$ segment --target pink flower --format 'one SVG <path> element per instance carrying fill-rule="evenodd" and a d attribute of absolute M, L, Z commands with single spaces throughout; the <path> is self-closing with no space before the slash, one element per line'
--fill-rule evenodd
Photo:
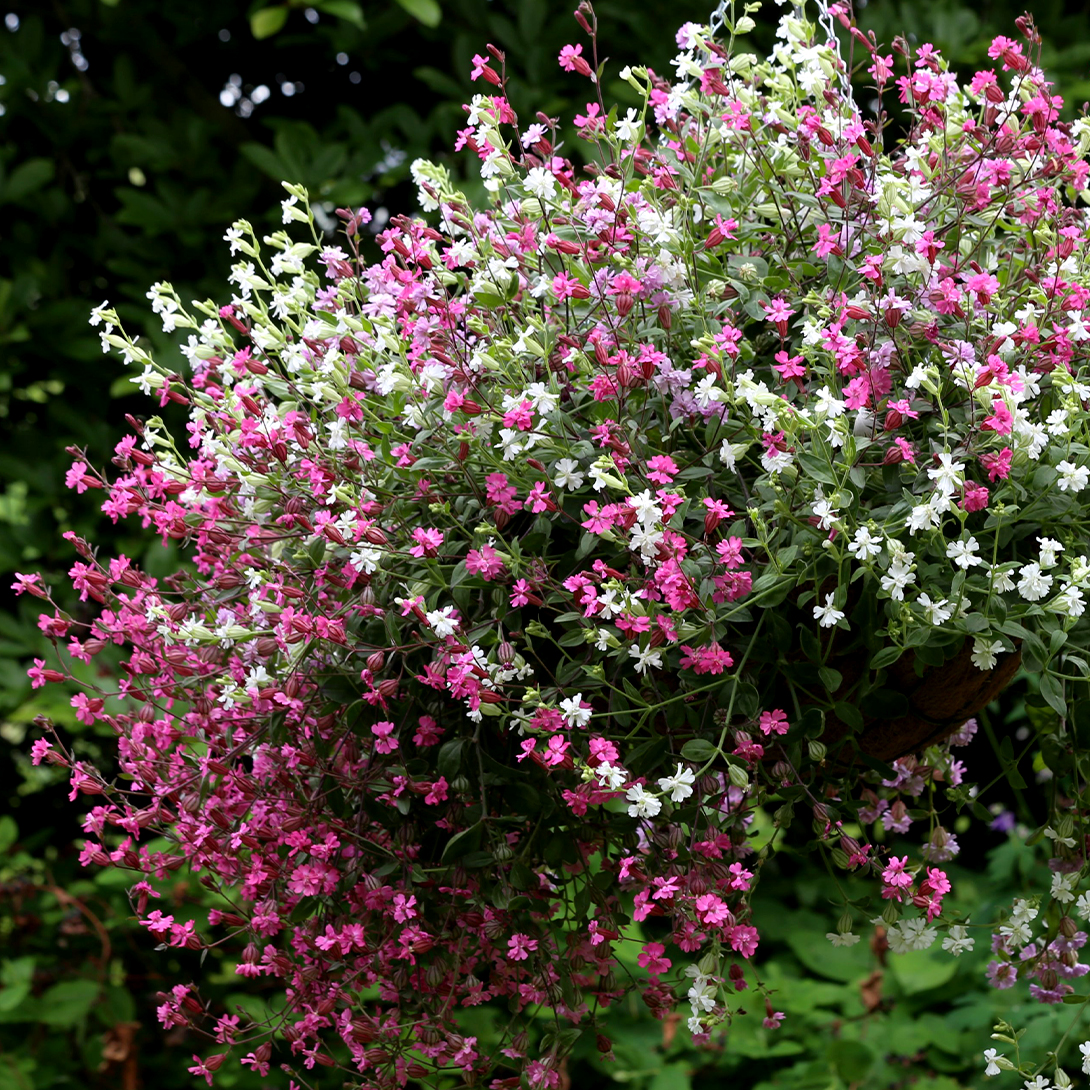
<path fill-rule="evenodd" d="M 882 874 L 882 880 L 886 885 L 897 888 L 908 887 L 912 882 L 912 875 L 906 871 L 908 856 L 899 858 L 893 856 Z"/>
<path fill-rule="evenodd" d="M 966 481 L 963 498 L 961 504 L 963 510 L 970 512 L 980 511 L 987 507 L 989 498 L 989 491 L 987 487 Z"/>
<path fill-rule="evenodd" d="M 768 735 L 774 733 L 778 735 L 786 734 L 789 728 L 789 724 L 785 712 L 781 709 L 774 709 L 770 711 L 764 711 L 760 714 L 758 725 L 763 734 Z"/>
<path fill-rule="evenodd" d="M 750 926 L 735 926 L 730 933 L 730 947 L 746 958 L 750 958 L 756 952 L 759 940 L 759 934 L 755 928 Z"/>
<path fill-rule="evenodd" d="M 664 956 L 665 948 L 663 944 L 651 942 L 643 945 L 640 953 L 637 957 L 638 964 L 647 970 L 651 975 L 656 976 L 669 971 L 672 965 L 672 961 Z"/>
<path fill-rule="evenodd" d="M 981 431 L 992 431 L 999 435 L 1009 435 L 1013 425 L 1013 417 L 1003 398 L 998 396 L 993 399 L 993 413 L 981 423 Z"/>
<path fill-rule="evenodd" d="M 517 405 L 508 410 L 503 417 L 503 423 L 505 427 L 525 431 L 529 430 L 532 426 L 532 403 L 528 400 L 523 400 Z"/>
<path fill-rule="evenodd" d="M 559 54 L 558 61 L 561 69 L 568 72 L 575 71 L 582 75 L 587 76 L 591 74 L 590 66 L 586 59 L 581 56 L 583 49 L 581 44 L 574 45 L 568 44 L 563 46 Z"/>
<path fill-rule="evenodd" d="M 480 575 L 486 582 L 497 578 L 504 572 L 505 566 L 497 551 L 488 544 L 484 544 L 478 549 L 472 549 L 467 552 L 465 563 L 466 571 L 472 575 Z"/>
<path fill-rule="evenodd" d="M 701 895 L 696 899 L 695 908 L 698 917 L 705 925 L 718 925 L 729 921 L 731 917 L 729 910 L 726 905 L 719 896 L 710 893 Z"/>
<path fill-rule="evenodd" d="M 381 721 L 372 725 L 371 730 L 376 739 L 374 744 L 375 752 L 382 754 L 388 754 L 394 752 L 398 747 L 398 739 L 392 736 L 396 726 L 390 721 Z"/>
<path fill-rule="evenodd" d="M 508 958 L 512 961 L 520 961 L 527 960 L 529 954 L 537 950 L 539 941 L 521 933 L 515 933 L 508 941 Z"/>
<path fill-rule="evenodd" d="M 987 471 L 989 480 L 993 482 L 997 479 L 1007 479 L 1010 473 L 1013 451 L 1008 447 L 997 453 L 990 453 L 980 456 L 980 462 Z"/>
<path fill-rule="evenodd" d="M 557 511 L 557 505 L 543 482 L 536 482 L 526 500 L 525 504 L 533 513 L 538 514 L 548 511 Z"/>
<path fill-rule="evenodd" d="M 203 1061 L 197 1055 L 193 1053 L 194 1066 L 190 1066 L 188 1070 L 191 1074 L 205 1077 L 207 1085 L 211 1087 L 213 1080 L 213 1073 L 219 1069 L 223 1062 L 225 1054 L 214 1055 Z"/>
<path fill-rule="evenodd" d="M 139 921 L 142 926 L 146 926 L 152 933 L 164 936 L 170 931 L 173 925 L 174 919 L 173 915 L 168 915 L 164 916 L 161 910 L 154 910 L 148 915 L 147 919 Z"/>
<path fill-rule="evenodd" d="M 524 579 L 519 579 L 513 586 L 510 595 L 510 605 L 516 608 L 531 604 L 542 605 L 541 600 L 533 591 L 533 587 Z"/>
<path fill-rule="evenodd" d="M 412 895 L 407 897 L 402 893 L 397 893 L 394 897 L 392 913 L 395 922 L 405 923 L 418 915 L 416 908 L 416 898 Z"/>
<path fill-rule="evenodd" d="M 734 862 L 728 868 L 731 875 L 730 884 L 731 888 L 738 890 L 745 891 L 749 890 L 751 881 L 753 877 L 753 873 L 743 868 L 740 863 Z"/>
<path fill-rule="evenodd" d="M 412 556 L 419 558 L 436 556 L 444 540 L 444 535 L 441 531 L 416 527 L 413 532 L 412 537 L 418 543 L 409 550 Z"/>
<path fill-rule="evenodd" d="M 31 759 L 33 765 L 39 765 L 44 758 L 52 752 L 51 742 L 43 738 L 39 738 L 32 743 L 31 750 Z"/>
<path fill-rule="evenodd" d="M 840 249 L 837 239 L 832 237 L 832 227 L 828 224 L 821 224 L 818 228 L 818 241 L 813 245 L 812 249 L 819 258 L 824 258 L 832 254 L 837 254 Z"/>
<path fill-rule="evenodd" d="M 648 471 L 646 475 L 649 480 L 659 484 L 666 485 L 672 483 L 673 477 L 678 471 L 678 467 L 672 458 L 667 455 L 656 455 L 647 461 Z"/>

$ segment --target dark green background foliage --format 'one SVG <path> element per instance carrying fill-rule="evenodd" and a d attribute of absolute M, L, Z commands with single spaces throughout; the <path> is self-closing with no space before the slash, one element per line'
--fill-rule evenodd
<path fill-rule="evenodd" d="M 129 414 L 148 411 L 114 357 L 103 357 L 87 311 L 105 298 L 167 358 L 172 352 L 143 295 L 153 281 L 170 279 L 184 298 L 226 298 L 224 229 L 238 216 L 273 227 L 284 178 L 304 183 L 329 217 L 337 205 L 363 205 L 396 213 L 415 208 L 407 167 L 416 156 L 439 157 L 467 180 L 477 173 L 469 157 L 449 152 L 469 97 L 471 57 L 489 41 L 507 52 L 511 99 L 525 127 L 538 111 L 567 120 L 589 100 L 589 83 L 555 64 L 560 45 L 580 39 L 570 0 L 436 0 L 288 2 L 117 0 L 9 0 L 0 39 L 0 594 L 0 761 L 9 814 L 0 818 L 0 1088 L 191 1086 L 183 1061 L 206 1044 L 155 1023 L 155 991 L 199 976 L 206 998 L 255 1010 L 276 997 L 239 989 L 229 959 L 156 952 L 130 914 L 123 875 L 89 872 L 78 866 L 78 816 L 57 776 L 26 761 L 34 716 L 45 713 L 64 726 L 81 755 L 108 753 L 112 737 L 76 723 L 61 686 L 31 692 L 24 669 L 47 645 L 37 629 L 38 600 L 8 593 L 13 571 L 44 570 L 65 606 L 85 617 L 62 584 L 75 555 L 59 534 L 72 528 L 110 551 L 126 550 L 154 574 L 170 570 L 176 558 L 131 528 L 111 526 L 97 515 L 94 492 L 78 497 L 63 487 L 72 444 L 105 467 Z M 682 1090 L 730 1079 L 746 1087 L 924 1086 L 940 1090 L 978 1082 L 981 1028 L 1014 997 L 984 990 L 979 957 L 958 963 L 921 954 L 887 967 L 864 945 L 835 958 L 821 935 L 833 924 L 824 870 L 783 855 L 764 871 L 770 982 L 781 982 L 789 1024 L 772 1035 L 760 1028 L 761 1005 L 735 1028 L 727 1051 L 700 1058 L 632 1002 L 615 1013 L 616 1063 L 602 1064 L 590 1040 L 580 1045 L 571 1075 L 578 1086 L 624 1078 L 637 1090 Z M 986 66 L 986 44 L 994 33 L 1012 33 L 1018 6 L 882 3 L 859 10 L 860 22 L 886 41 L 902 31 L 940 46 L 964 73 Z M 627 101 L 632 93 L 614 77 L 624 63 L 646 63 L 668 75 L 676 26 L 708 16 L 710 5 L 689 0 L 600 0 L 606 100 Z M 1044 62 L 1074 112 L 1089 95 L 1090 19 L 1055 2 L 1033 5 L 1045 38 Z M 1028 856 L 1013 842 L 996 847 L 987 869 L 954 883 L 966 902 L 1006 897 L 1024 885 Z M 200 885 L 181 878 L 163 884 L 162 910 L 199 914 Z M 1033 1030 L 1044 1044 L 1058 1015 L 1038 1009 Z M 258 1086 L 262 1080 L 223 1069 L 222 1086 Z M 481 1010 L 466 1025 L 487 1041 L 489 1014 Z M 971 759 L 978 767 L 993 760 L 985 743 Z M 858 986 L 875 969 L 883 975 L 866 990 Z M 805 967 L 812 981 L 787 986 Z M 288 1085 L 274 1067 L 268 1086 Z M 581 154 L 570 130 L 567 154 Z"/>

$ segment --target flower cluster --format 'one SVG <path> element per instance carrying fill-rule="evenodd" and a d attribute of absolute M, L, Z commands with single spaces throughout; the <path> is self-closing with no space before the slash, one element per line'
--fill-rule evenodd
<path fill-rule="evenodd" d="M 73 700 L 80 716 L 117 732 L 119 779 L 39 740 L 33 756 L 71 766 L 73 792 L 102 798 L 86 818 L 85 862 L 143 872 L 132 893 L 142 924 L 164 944 L 201 949 L 219 928 L 244 940 L 236 972 L 286 988 L 283 1018 L 217 1038 L 267 1068 L 270 1042 L 302 1066 L 338 1066 L 381 1088 L 443 1072 L 555 1088 L 564 1054 L 632 984 L 618 976 L 624 944 L 637 944 L 642 998 L 660 1016 L 687 999 L 697 1040 L 733 1014 L 732 995 L 760 982 L 750 965 L 760 941 L 751 901 L 763 865 L 804 809 L 815 841 L 843 868 L 872 874 L 893 950 L 925 948 L 943 925 L 952 954 L 972 947 L 965 923 L 942 918 L 955 837 L 935 824 L 914 864 L 852 832 L 876 821 L 903 835 L 926 782 L 971 803 L 949 736 L 1023 664 L 1039 675 L 1044 725 L 1057 753 L 1085 659 L 1085 511 L 1090 290 L 1085 217 L 1073 201 L 1087 187 L 1090 122 L 1061 123 L 1048 85 L 1019 42 L 997 38 L 991 69 L 962 85 L 930 46 L 900 50 L 906 73 L 854 28 L 879 99 L 895 94 L 908 119 L 899 140 L 856 110 L 837 50 L 798 12 L 782 16 L 769 58 L 741 51 L 750 16 L 728 23 L 730 47 L 694 23 L 680 29 L 674 81 L 639 67 L 622 71 L 641 103 L 620 116 L 592 101 L 574 123 L 596 167 L 565 158 L 558 123 L 543 116 L 524 129 L 504 94 L 497 50 L 473 58 L 486 92 L 474 97 L 457 143 L 477 156 L 490 203 L 474 208 L 440 165 L 413 164 L 424 220 L 398 216 L 376 236 L 382 258 L 369 264 L 358 250 L 366 210 L 339 209 L 347 250 L 316 235 L 305 190 L 286 184 L 284 224 L 310 227 L 308 240 L 234 224 L 230 301 L 184 304 L 166 283 L 148 293 L 166 331 L 181 334 L 185 375 L 153 358 L 104 303 L 91 317 L 146 394 L 189 409 L 184 437 L 152 417 L 117 444 L 113 480 L 94 472 L 77 450 L 68 484 L 103 491 L 102 510 L 185 546 L 191 566 L 160 580 L 75 538 L 74 587 L 102 608 L 88 627 L 54 609 L 42 628 L 77 661 L 124 649 L 114 688 L 88 687 Z M 996 981 L 1012 979 L 1027 948 L 1041 999 L 1061 992 L 1081 933 L 1030 940 L 1023 908 L 996 949 Z M 187 865 L 224 899 L 206 923 L 148 911 L 160 878 Z M 515 1015 L 502 1058 L 481 1055 L 456 1021 L 457 1009 L 496 1000 Z M 917 676 L 951 661 L 976 688 L 959 715 L 920 712 Z M 203 1005 L 186 988 L 163 999 L 164 1025 L 197 1025 Z M 564 47 L 561 67 L 598 88 L 581 46 Z M 1072 897 L 1081 854 L 1072 857 L 1054 898 Z M 19 576 L 17 589 L 50 599 L 37 576 Z M 596 51 L 594 16 L 584 4 L 576 15 Z M 67 675 L 35 662 L 35 686 Z M 223 1052 L 193 1069 L 212 1082 Z M 832 941 L 854 942 L 849 912 Z"/>

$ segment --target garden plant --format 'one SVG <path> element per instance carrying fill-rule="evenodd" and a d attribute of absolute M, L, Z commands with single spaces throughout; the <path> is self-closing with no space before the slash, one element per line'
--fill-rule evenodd
<path fill-rule="evenodd" d="M 224 237 L 235 263 L 221 299 L 186 303 L 164 282 L 148 298 L 187 361 L 184 372 L 162 365 L 103 302 L 90 321 L 164 415 L 132 420 L 107 474 L 74 450 L 69 487 L 102 492 L 102 511 L 182 546 L 187 564 L 162 578 L 71 533 L 73 587 L 99 610 L 88 624 L 56 607 L 40 575 L 18 575 L 16 588 L 43 600 L 42 627 L 60 653 L 30 670 L 34 686 L 77 680 L 76 715 L 117 733 L 116 767 L 91 767 L 45 721 L 32 758 L 69 769 L 73 798 L 89 799 L 83 863 L 134 872 L 130 896 L 141 926 L 163 947 L 237 949 L 237 975 L 279 987 L 283 1002 L 261 1019 L 209 1007 L 196 980 L 161 993 L 159 1021 L 207 1035 L 189 1070 L 209 1082 L 238 1062 L 263 1075 L 282 1065 L 296 1085 L 560 1087 L 577 1041 L 611 1056 L 608 1013 L 631 995 L 701 1047 L 731 1049 L 731 1026 L 755 1007 L 771 1035 L 786 1017 L 762 973 L 761 871 L 787 845 L 822 858 L 844 896 L 826 911 L 830 955 L 868 938 L 895 958 L 934 947 L 949 959 L 990 946 L 989 982 L 1072 1008 L 1069 1032 L 1040 1055 L 1019 1048 L 1020 1027 L 1002 1023 L 980 1069 L 1033 1087 L 1064 1086 L 1086 997 L 1075 990 L 1090 911 L 1084 822 L 1090 628 L 1086 619 L 1090 275 L 1086 250 L 1090 120 L 1062 121 L 1030 18 L 990 44 L 991 67 L 960 80 L 931 45 L 881 44 L 857 29 L 847 8 L 777 10 L 776 46 L 764 58 L 747 50 L 756 4 L 679 28 L 673 71 L 622 70 L 642 105 L 622 110 L 603 100 L 597 19 L 585 2 L 558 63 L 587 89 L 575 126 L 592 151 L 587 169 L 566 158 L 555 117 L 516 117 L 504 91 L 515 58 L 483 46 L 457 147 L 478 158 L 487 200 L 470 200 L 439 164 L 413 163 L 422 216 L 396 215 L 378 235 L 381 261 L 360 255 L 367 208 L 339 208 L 343 238 L 322 237 L 304 187 L 286 181 L 282 230 L 266 236 L 239 220 Z M 1020 676 L 1048 806 L 1035 838 L 1051 879 L 986 919 L 964 912 L 945 865 L 959 854 L 955 818 L 993 821 L 958 754 L 978 730 L 974 717 Z M 169 874 L 194 872 L 219 905 L 197 919 L 157 908 Z M 479 1005 L 502 1012 L 500 1039 L 484 1049 L 461 1016 Z M 1015 777 L 1019 756 L 1006 738 L 1000 752 Z"/>

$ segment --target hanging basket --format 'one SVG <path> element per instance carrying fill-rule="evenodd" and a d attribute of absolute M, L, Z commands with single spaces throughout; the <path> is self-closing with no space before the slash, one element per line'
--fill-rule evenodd
<path fill-rule="evenodd" d="M 911 650 L 906 651 L 897 662 L 886 668 L 885 689 L 902 695 L 909 706 L 906 713 L 893 718 L 864 715 L 863 730 L 854 729 L 830 712 L 821 739 L 830 749 L 852 734 L 862 754 L 887 762 L 915 753 L 948 737 L 995 699 L 1012 681 L 1021 664 L 1020 649 L 1001 654 L 992 670 L 981 670 L 972 663 L 972 643 L 967 639 L 958 652 L 940 665 L 926 666 L 917 674 L 915 656 Z M 865 668 L 844 669 L 848 664 L 837 661 L 843 675 L 845 691 L 854 686 Z"/>

